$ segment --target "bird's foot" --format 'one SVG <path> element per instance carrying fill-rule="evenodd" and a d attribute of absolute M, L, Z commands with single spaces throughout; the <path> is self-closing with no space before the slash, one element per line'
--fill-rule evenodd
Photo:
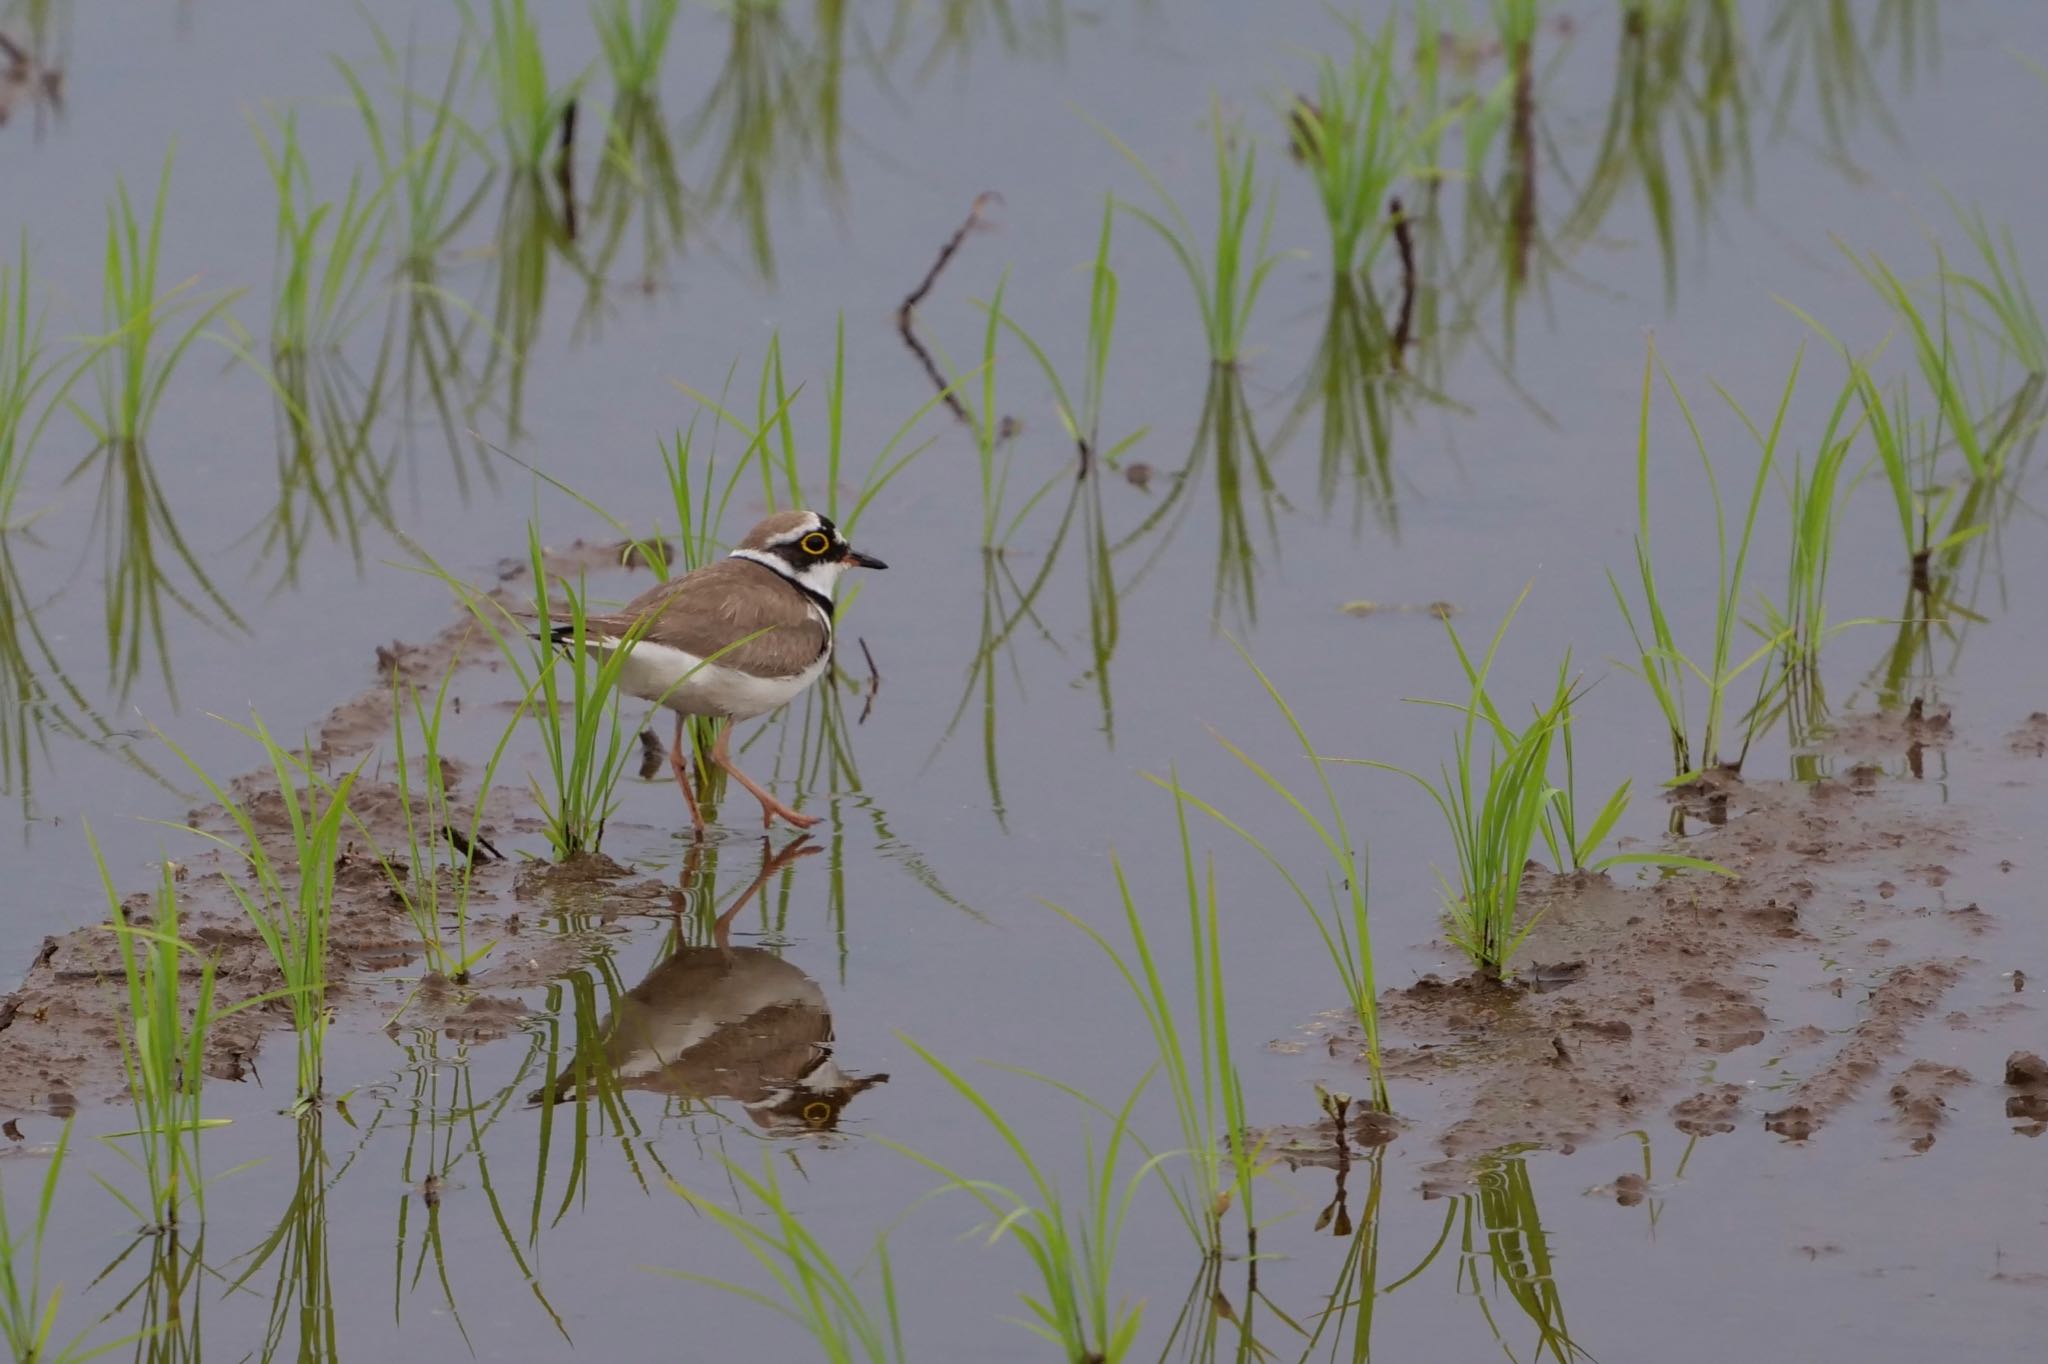
<path fill-rule="evenodd" d="M 803 814 L 772 798 L 762 801 L 764 829 L 772 829 L 774 820 L 780 818 L 797 829 L 809 829 L 823 821 L 821 816 Z"/>

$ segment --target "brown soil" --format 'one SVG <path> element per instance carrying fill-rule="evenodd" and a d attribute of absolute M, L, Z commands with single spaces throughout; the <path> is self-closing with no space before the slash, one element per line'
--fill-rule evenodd
<path fill-rule="evenodd" d="M 1766 1115 L 1766 1127 L 1792 1140 L 1805 1140 L 1854 1097 L 1877 1072 L 1882 1062 L 1902 1049 L 1910 1029 L 1927 1016 L 1956 981 L 1965 963 L 1932 961 L 1896 969 L 1872 992 L 1864 1015 L 1834 1056 L 1795 1088 L 1790 1105 Z M 1932 1126 L 1927 1127 L 1927 1145 L 1932 1143 Z M 1934 1093 L 1934 1107 L 1940 1107 L 1939 1090 Z M 1954 1071 L 1966 1082 L 1966 1073 Z"/>
<path fill-rule="evenodd" d="M 337 860 L 335 906 L 330 935 L 328 1003 L 340 1013 L 402 1020 L 472 1041 L 504 1036 L 530 1012 L 514 992 L 546 984 L 585 959 L 600 939 L 597 931 L 529 923 L 516 906 L 540 898 L 544 911 L 586 907 L 595 896 L 666 906 L 668 889 L 646 880 L 621 884 L 632 873 L 605 858 L 580 859 L 563 867 L 521 869 L 506 861 L 478 861 L 470 907 L 470 942 L 493 945 L 468 982 L 459 986 L 421 971 L 421 944 L 380 862 L 352 842 Z M 127 1011 L 117 941 L 104 922 L 47 940 L 17 991 L 0 998 L 0 1114 L 34 1112 L 68 1115 L 83 1102 L 111 1102 L 125 1092 L 118 1031 Z M 448 670 L 496 662 L 493 647 L 464 611 L 462 618 L 423 644 L 392 643 L 375 651 L 376 678 L 362 693 L 339 704 L 314 727 L 313 757 L 338 774 L 390 735 L 392 673 L 421 686 L 436 685 Z M 246 875 L 237 858 L 219 849 L 191 859 L 176 872 L 181 935 L 208 950 L 215 962 L 217 1011 L 278 989 L 282 979 L 225 877 Z M 254 1062 L 266 1033 L 291 1026 L 289 1008 L 274 1000 L 219 1021 L 209 1034 L 205 1068 L 215 1079 L 259 1079 Z M 351 791 L 350 808 L 379 848 L 404 846 L 403 795 L 394 783 L 365 770 Z M 263 841 L 289 866 L 291 851 L 286 806 L 271 774 L 264 770 L 233 779 L 229 793 L 249 810 Z M 550 573 L 619 565 L 622 547 L 575 544 L 546 561 Z M 502 567 L 491 596 L 516 612 L 526 605 L 530 572 L 516 560 Z M 234 829 L 222 808 L 211 806 L 189 812 L 192 826 L 226 835 Z M 148 893 L 128 897 L 122 912 L 130 923 L 148 923 L 154 902 Z M 201 959 L 190 958 L 187 982 L 197 982 Z M 463 772 L 451 762 L 445 773 L 458 786 Z M 281 1103 L 290 1101 L 290 1074 L 282 1078 Z M 508 803 L 521 797 L 502 785 L 497 794 Z M 497 829 L 488 818 L 481 828 L 488 839 Z"/>
<path fill-rule="evenodd" d="M 2032 1052 L 2013 1052 L 2005 1062 L 2004 1083 L 2008 1090 L 2005 1105 L 2005 1115 L 2021 1124 L 2016 1129 L 2029 1136 L 2039 1136 L 2048 1130 L 2048 1062 Z"/>
<path fill-rule="evenodd" d="M 1893 1121 L 1915 1152 L 1926 1152 L 1934 1143 L 1937 1131 L 1946 1119 L 1948 1108 L 1946 1097 L 1948 1092 L 1974 1082 L 1967 1071 L 1925 1060 L 1912 1062 L 1897 1078 L 1888 1093 L 1895 1112 Z"/>
<path fill-rule="evenodd" d="M 1646 1124 L 1655 1106 L 1669 1105 L 1669 1121 L 1688 1137 L 1712 1135 L 1751 1121 L 1744 1087 L 1723 1083 L 1677 1099 L 1668 1096 L 1706 1060 L 1764 1046 L 1780 1057 L 1831 1037 L 1813 1023 L 1813 1002 L 1774 982 L 1833 977 L 1823 992 L 1854 999 L 1857 962 L 1894 952 L 1890 925 L 1937 923 L 1962 950 L 1995 923 L 1978 904 L 1930 913 L 1952 868 L 1967 861 L 1967 812 L 1920 798 L 1910 776 L 1857 766 L 1844 781 L 1746 783 L 1733 773 L 1715 772 L 1676 799 L 1707 826 L 1682 846 L 1737 872 L 1735 879 L 1691 873 L 1638 885 L 1590 874 L 1559 875 L 1532 864 L 1524 883 L 1525 908 L 1543 915 L 1518 958 L 1518 979 L 1505 986 L 1470 977 L 1448 982 L 1432 977 L 1384 996 L 1381 1016 L 1387 1069 L 1397 1110 L 1437 1110 L 1432 1140 L 1445 1158 L 1429 1173 L 1432 1186 L 1462 1182 L 1474 1157 L 1509 1143 L 1568 1151 L 1592 1139 Z M 1940 1010 L 1944 996 L 1976 962 L 1959 954 L 1900 962 L 1868 989 L 1856 1022 L 1766 1118 L 1770 1128 L 1806 1140 L 1841 1112 Z M 1916 1150 L 1927 1150 L 1967 1072 L 1922 1060 L 1895 1074 L 1886 1121 Z M 1946 713 L 1845 726 L 1844 746 L 1860 751 L 1950 740 Z M 2048 1121 L 2048 1083 L 2018 1093 L 2017 1107 Z M 1360 1042 L 1347 1019 L 1329 1045 Z"/>

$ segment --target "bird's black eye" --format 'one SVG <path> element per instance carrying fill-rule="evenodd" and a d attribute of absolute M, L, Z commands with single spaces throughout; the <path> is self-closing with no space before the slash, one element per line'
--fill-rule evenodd
<path fill-rule="evenodd" d="M 824 555 L 831 547 L 832 540 L 822 532 L 814 531 L 805 536 L 800 543 L 801 549 L 807 554 L 815 557 Z"/>

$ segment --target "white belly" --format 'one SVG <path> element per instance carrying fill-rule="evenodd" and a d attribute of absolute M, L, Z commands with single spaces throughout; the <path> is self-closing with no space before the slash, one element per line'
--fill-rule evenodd
<path fill-rule="evenodd" d="M 740 721 L 763 715 L 782 706 L 817 681 L 825 669 L 830 655 L 824 655 L 800 673 L 780 678 L 758 677 L 714 662 L 708 663 L 685 651 L 644 641 L 634 644 L 622 668 L 618 685 L 622 692 L 645 700 L 655 701 L 680 714 L 729 717 Z"/>

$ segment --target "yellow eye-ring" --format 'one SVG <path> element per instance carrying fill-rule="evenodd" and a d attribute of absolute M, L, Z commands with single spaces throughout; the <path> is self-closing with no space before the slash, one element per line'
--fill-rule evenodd
<path fill-rule="evenodd" d="M 813 556 L 820 556 L 827 552 L 831 545 L 831 539 L 821 532 L 814 531 L 804 537 L 800 543 L 804 552 Z"/>
<path fill-rule="evenodd" d="M 833 1115 L 833 1110 L 831 1105 L 822 1101 L 813 1101 L 804 1107 L 802 1115 L 807 1123 L 814 1127 L 820 1127 L 829 1122 Z"/>

